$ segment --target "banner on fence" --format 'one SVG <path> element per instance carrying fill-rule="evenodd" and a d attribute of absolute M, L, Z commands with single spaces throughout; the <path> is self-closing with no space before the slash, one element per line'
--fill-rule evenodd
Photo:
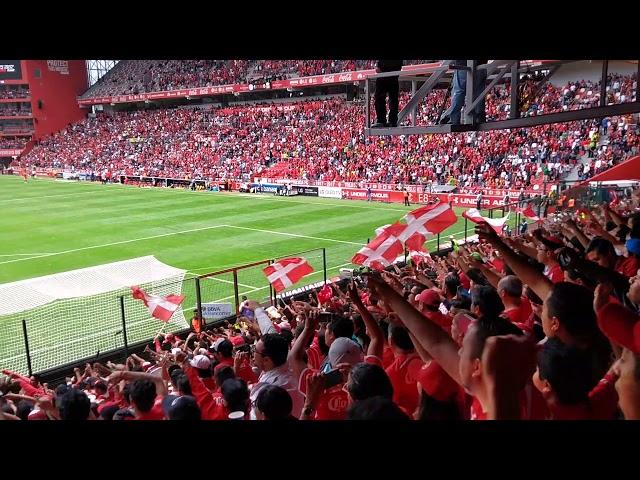
<path fill-rule="evenodd" d="M 205 319 L 210 320 L 217 320 L 226 318 L 234 314 L 233 307 L 231 303 L 202 303 L 202 314 Z"/>

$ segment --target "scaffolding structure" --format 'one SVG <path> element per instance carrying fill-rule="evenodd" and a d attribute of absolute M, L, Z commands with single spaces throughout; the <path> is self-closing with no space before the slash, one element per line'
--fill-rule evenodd
<path fill-rule="evenodd" d="M 475 60 L 467 60 L 465 65 L 459 65 L 453 60 L 443 60 L 434 64 L 407 72 L 398 71 L 378 73 L 367 77 L 365 81 L 366 109 L 365 136 L 410 135 L 435 134 L 472 131 L 484 131 L 525 127 L 628 114 L 640 112 L 640 93 L 636 93 L 636 101 L 610 105 L 606 105 L 606 92 L 609 60 L 602 60 L 602 68 L 600 88 L 600 102 L 598 106 L 527 117 L 521 117 L 519 108 L 518 87 L 521 75 L 536 72 L 546 72 L 538 86 L 539 90 L 563 65 L 583 60 L 494 60 L 482 65 Z M 428 126 L 416 125 L 416 113 L 419 102 L 427 97 L 435 87 L 449 84 L 455 70 L 466 70 L 465 105 L 462 112 L 460 125 L 445 124 Z M 398 122 L 396 127 L 371 128 L 371 96 L 376 78 L 398 77 L 399 82 L 411 82 L 411 98 L 398 114 Z M 510 79 L 511 90 L 509 118 L 505 120 L 482 122 L 474 122 L 473 109 L 500 81 Z M 476 71 L 486 69 L 487 84 L 481 92 L 474 96 Z M 412 125 L 401 125 L 402 121 L 409 116 Z M 638 62 L 638 78 L 640 78 L 640 62 Z"/>

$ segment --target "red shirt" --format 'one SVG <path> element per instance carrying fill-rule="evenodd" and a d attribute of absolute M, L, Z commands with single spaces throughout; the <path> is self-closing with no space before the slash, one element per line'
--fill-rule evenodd
<path fill-rule="evenodd" d="M 316 420 L 342 420 L 346 419 L 346 414 L 348 406 L 348 394 L 342 388 L 342 383 L 324 391 L 320 398 L 314 418 Z M 320 371 L 307 368 L 301 373 L 298 388 L 300 392 L 306 396 L 306 381 L 309 376 Z"/>
<path fill-rule="evenodd" d="M 504 272 L 504 263 L 501 259 L 497 258 L 495 258 L 489 262 L 496 270 L 502 273 Z"/>
<path fill-rule="evenodd" d="M 162 396 L 156 396 L 153 406 L 149 412 L 141 413 L 136 413 L 135 420 L 164 420 L 165 416 L 162 407 L 162 400 L 165 398 Z"/>
<path fill-rule="evenodd" d="M 438 310 L 439 311 L 426 311 L 422 314 L 431 321 L 435 323 L 448 333 L 450 335 L 451 333 L 452 317 L 444 314 Z"/>
<path fill-rule="evenodd" d="M 520 419 L 525 420 L 543 420 L 548 418 L 548 407 L 542 395 L 530 381 L 520 393 L 519 397 L 520 403 Z M 479 401 L 474 396 L 470 410 L 470 420 L 487 420 L 487 413 L 483 411 L 482 407 Z"/>
<path fill-rule="evenodd" d="M 616 261 L 615 271 L 629 278 L 634 277 L 637 273 L 638 269 L 640 269 L 640 262 L 637 257 L 633 256 L 627 257 L 621 257 Z"/>
<path fill-rule="evenodd" d="M 393 363 L 388 367 L 385 370 L 391 381 L 394 391 L 393 401 L 406 410 L 410 412 L 414 412 L 418 406 L 419 398 L 417 387 L 418 375 L 423 364 L 423 362 L 417 353 L 412 353 L 408 355 L 397 355 Z"/>
<path fill-rule="evenodd" d="M 503 312 L 503 316 L 509 319 L 513 323 L 517 323 L 524 324 L 529 330 L 534 326 L 531 324 L 532 318 L 532 308 L 529 300 L 522 296 L 519 307 L 510 309 Z"/>
<path fill-rule="evenodd" d="M 618 408 L 618 395 L 615 386 L 616 379 L 615 375 L 608 373 L 600 381 L 592 390 L 589 394 L 589 403 L 591 411 L 591 419 L 596 420 L 609 420 L 613 419 L 617 412 Z"/>
<path fill-rule="evenodd" d="M 549 279 L 555 284 L 555 283 L 564 282 L 564 273 L 562 269 L 559 264 L 555 264 L 550 270 L 548 276 Z"/>
<path fill-rule="evenodd" d="M 381 361 L 381 366 L 386 369 L 387 368 L 393 363 L 395 359 L 395 354 L 394 356 L 393 350 L 386 342 L 383 348 L 383 355 Z"/>
<path fill-rule="evenodd" d="M 198 376 L 196 370 L 191 367 L 186 367 L 186 374 L 190 382 L 192 393 L 201 411 L 201 418 L 204 420 L 226 420 L 229 413 L 223 403 L 220 392 L 211 393 L 204 384 L 202 379 Z"/>
<path fill-rule="evenodd" d="M 325 358 L 320 349 L 319 345 L 315 341 L 306 351 L 308 359 L 308 367 L 314 369 L 319 370 L 321 365 Z"/>

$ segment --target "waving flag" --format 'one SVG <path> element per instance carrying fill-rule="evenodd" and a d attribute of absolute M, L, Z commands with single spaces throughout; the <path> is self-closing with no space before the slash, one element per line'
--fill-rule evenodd
<path fill-rule="evenodd" d="M 509 213 L 505 216 L 501 218 L 493 219 L 482 216 L 478 210 L 474 208 L 471 208 L 463 213 L 463 218 L 464 217 L 475 223 L 487 222 L 499 235 L 502 231 L 502 229 L 509 216 Z"/>
<path fill-rule="evenodd" d="M 536 221 L 536 222 L 541 221 L 540 217 L 536 215 L 531 206 L 529 205 L 526 209 L 522 209 L 520 212 L 522 215 L 531 220 Z"/>
<path fill-rule="evenodd" d="M 421 251 L 426 239 L 440 233 L 450 226 L 456 223 L 457 217 L 448 203 L 441 202 L 437 204 L 424 206 L 410 212 L 402 218 L 407 222 L 406 228 L 401 234 L 399 238 L 407 247 L 410 250 Z"/>
<path fill-rule="evenodd" d="M 357 252 L 352 258 L 352 263 L 369 267 L 378 270 L 382 270 L 387 266 L 391 265 L 400 254 L 404 251 L 402 243 L 398 237 L 407 226 L 397 223 L 387 227 L 368 244 Z"/>
<path fill-rule="evenodd" d="M 276 262 L 263 269 L 264 274 L 265 274 L 277 293 L 291 286 L 300 280 L 305 276 L 313 272 L 314 270 L 304 257 L 293 257 L 283 259 Z"/>
<path fill-rule="evenodd" d="M 168 295 L 164 297 L 148 294 L 137 286 L 132 286 L 131 288 L 133 298 L 140 300 L 142 300 L 152 316 L 164 322 L 168 322 L 171 317 L 184 300 L 185 296 L 181 295 Z"/>

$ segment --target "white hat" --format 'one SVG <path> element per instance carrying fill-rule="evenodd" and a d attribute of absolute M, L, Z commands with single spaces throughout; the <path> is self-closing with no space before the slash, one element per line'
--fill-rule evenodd
<path fill-rule="evenodd" d="M 192 367 L 205 370 L 210 368 L 211 364 L 210 360 L 207 356 L 203 355 L 197 355 L 189 362 Z"/>

